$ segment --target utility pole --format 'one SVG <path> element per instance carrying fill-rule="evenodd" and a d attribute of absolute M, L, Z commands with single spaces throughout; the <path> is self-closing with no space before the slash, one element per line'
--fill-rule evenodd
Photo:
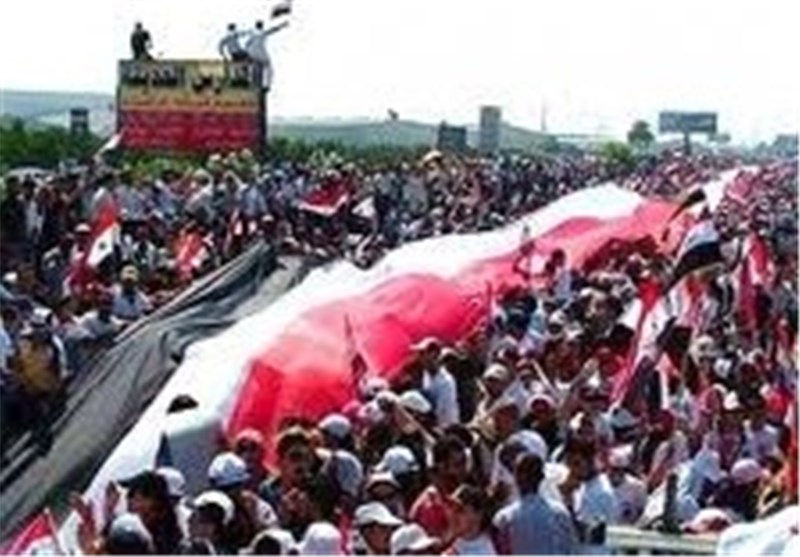
<path fill-rule="evenodd" d="M 542 134 L 547 134 L 547 106 L 545 100 L 542 104 L 540 115 L 540 130 Z"/>

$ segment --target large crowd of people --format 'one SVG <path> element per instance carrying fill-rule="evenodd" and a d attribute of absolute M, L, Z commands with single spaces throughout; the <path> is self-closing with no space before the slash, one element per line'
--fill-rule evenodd
<path fill-rule="evenodd" d="M 609 526 L 626 525 L 692 532 L 718 531 L 736 522 L 751 521 L 797 502 L 796 466 L 797 174 L 794 166 L 770 164 L 742 180 L 748 202 L 725 198 L 713 214 L 726 261 L 698 275 L 700 319 L 682 361 L 672 366 L 666 382 L 642 381 L 623 402 L 611 397 L 616 376 L 627 366 L 631 341 L 618 328 L 643 283 L 667 284 L 675 258 L 641 246 L 612 254 L 588 268 L 573 268 L 563 252 L 554 252 L 536 286 L 499 293 L 491 319 L 469 338 L 454 346 L 432 337 L 417 343 L 400 381 L 390 384 L 374 376 L 363 381 L 359 401 L 315 423 L 291 423 L 273 440 L 247 429 L 219 451 L 206 472 L 207 490 L 187 493 L 186 470 L 159 467 L 109 487 L 102 513 L 75 495 L 72 506 L 81 518 L 79 537 L 83 552 L 121 554 L 559 554 L 603 552 Z M 591 156 L 463 158 L 435 154 L 420 162 L 374 168 L 326 157 L 304 164 L 274 162 L 263 166 L 246 152 L 210 158 L 205 166 L 182 175 L 168 171 L 153 177 L 102 164 L 42 181 L 8 179 L 2 206 L 2 319 L 0 333 L 3 428 L 32 428 L 46 438 L 46 423 L 95 351 L 104 349 L 124 327 L 148 314 L 198 277 L 234 257 L 254 241 L 265 241 L 280 253 L 303 254 L 322 263 L 344 258 L 366 268 L 400 244 L 431 236 L 492 230 L 575 190 L 613 179 L 642 195 L 674 198 L 736 162 L 722 157 L 668 155 L 646 159 L 631 173 L 620 175 Z M 772 273 L 758 288 L 754 323 L 743 312 L 734 282 L 743 240 L 753 235 L 765 243 Z M 97 223 L 112 206 L 120 228 L 112 250 L 95 265 L 86 254 L 97 248 Z M 334 198 L 333 211 L 315 211 L 307 201 Z M 267 450 L 277 454 L 275 469 L 264 465 Z"/>

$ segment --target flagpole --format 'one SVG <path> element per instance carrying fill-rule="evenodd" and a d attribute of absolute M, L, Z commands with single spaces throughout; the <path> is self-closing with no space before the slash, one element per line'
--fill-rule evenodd
<path fill-rule="evenodd" d="M 60 531 L 56 524 L 49 507 L 46 507 L 44 511 L 45 516 L 48 526 L 51 531 L 57 554 L 62 555 L 66 555 L 69 553 L 64 550 L 64 545 L 61 539 Z"/>

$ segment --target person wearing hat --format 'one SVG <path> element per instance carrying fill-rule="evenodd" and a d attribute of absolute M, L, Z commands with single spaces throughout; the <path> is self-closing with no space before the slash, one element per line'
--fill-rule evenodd
<path fill-rule="evenodd" d="M 299 555 L 338 555 L 342 553 L 342 538 L 341 533 L 331 522 L 321 521 L 310 525 L 306 531 L 301 541 L 297 544 L 296 549 Z"/>
<path fill-rule="evenodd" d="M 21 331 L 17 344 L 14 373 L 28 401 L 29 412 L 33 419 L 37 439 L 45 448 L 49 443 L 50 436 L 49 431 L 53 413 L 61 402 L 64 392 L 64 380 L 68 372 L 63 343 L 53 334 L 49 321 L 49 313 L 37 310 L 31 314 L 28 322 Z"/>
<path fill-rule="evenodd" d="M 430 536 L 417 524 L 412 523 L 401 526 L 393 532 L 390 541 L 390 545 L 391 555 L 430 555 L 438 553 L 438 549 L 440 545 L 440 541 L 436 538 Z"/>
<path fill-rule="evenodd" d="M 327 416 L 320 421 L 318 427 L 323 436 L 324 446 L 331 450 L 341 449 L 353 452 L 355 447 L 353 435 L 353 427 L 350 419 L 343 415 L 338 413 L 334 413 Z"/>
<path fill-rule="evenodd" d="M 114 316 L 124 321 L 129 322 L 136 320 L 148 313 L 153 309 L 151 301 L 148 297 L 139 287 L 139 274 L 136 267 L 127 264 L 122 270 L 120 276 L 120 283 L 116 285 L 113 292 L 112 311 Z"/>
<path fill-rule="evenodd" d="M 224 452 L 217 455 L 212 461 L 208 470 L 209 483 L 212 488 L 223 492 L 234 502 L 234 516 L 227 530 L 229 538 L 225 540 L 226 545 L 239 550 L 246 547 L 258 530 L 276 525 L 277 515 L 271 506 L 257 495 L 245 487 L 250 478 L 247 466 L 244 460 L 233 452 Z"/>
<path fill-rule="evenodd" d="M 159 553 L 152 536 L 139 515 L 135 513 L 125 513 L 116 517 L 110 524 L 97 550 L 97 554 L 118 555 L 145 555 Z"/>
<path fill-rule="evenodd" d="M 757 518 L 759 498 L 768 475 L 756 460 L 749 458 L 740 458 L 732 466 L 728 478 L 723 481 L 710 501 L 712 505 L 728 510 L 735 521 L 752 521 Z"/>
<path fill-rule="evenodd" d="M 138 516 L 152 536 L 154 546 L 157 553 L 170 554 L 177 552 L 183 537 L 170 493 L 168 482 L 162 475 L 152 470 L 146 470 L 136 475 L 118 483 L 125 491 L 126 509 Z M 106 503 L 108 509 L 113 509 L 118 498 L 116 491 L 116 484 L 111 483 L 108 490 Z"/>
<path fill-rule="evenodd" d="M 497 553 L 489 533 L 491 525 L 491 517 L 489 513 L 489 502 L 484 492 L 479 488 L 468 484 L 463 484 L 450 496 L 450 507 L 453 541 L 445 553 L 453 555 L 496 555 Z"/>
<path fill-rule="evenodd" d="M 191 503 L 191 512 L 188 523 L 188 536 L 182 547 L 189 553 L 190 548 L 195 550 L 206 545 L 210 554 L 232 554 L 234 550 L 226 545 L 226 541 L 230 538 L 227 528 L 233 519 L 235 511 L 234 502 L 222 492 L 217 490 L 211 490 L 200 493 Z"/>
<path fill-rule="evenodd" d="M 253 539 L 249 546 L 240 552 L 240 554 L 247 555 L 288 555 L 295 551 L 296 542 L 292 535 L 288 531 L 278 528 L 271 528 L 258 533 Z"/>
<path fill-rule="evenodd" d="M 359 538 L 356 543 L 362 543 L 368 555 L 389 555 L 391 551 L 391 538 L 394 531 L 403 525 L 403 521 L 397 517 L 384 505 L 378 502 L 369 502 L 357 508 L 354 515 L 354 525 Z"/>
<path fill-rule="evenodd" d="M 551 452 L 555 450 L 562 440 L 561 427 L 558 418 L 557 406 L 555 400 L 551 395 L 544 391 L 540 390 L 532 395 L 528 401 L 527 412 L 522 424 L 525 428 L 530 429 L 542 436 Z"/>
<path fill-rule="evenodd" d="M 182 472 L 176 468 L 164 466 L 156 469 L 156 472 L 164 478 L 167 483 L 169 496 L 175 511 L 182 533 L 186 534 L 188 531 L 188 523 L 191 511 L 187 505 L 186 496 L 186 479 Z"/>
<path fill-rule="evenodd" d="M 406 516 L 405 504 L 401 490 L 401 485 L 391 472 L 379 472 L 375 471 L 367 479 L 364 485 L 364 497 L 367 502 L 372 501 L 382 503 L 396 516 L 401 518 Z"/>
<path fill-rule="evenodd" d="M 398 444 L 390 447 L 383 454 L 378 464 L 374 467 L 374 472 L 391 474 L 394 480 L 399 484 L 404 508 L 410 508 L 423 487 L 420 483 L 424 480 L 422 467 L 419 457 L 407 446 Z"/>
<path fill-rule="evenodd" d="M 476 411 L 476 420 L 480 422 L 488 418 L 490 411 L 497 401 L 502 397 L 512 380 L 512 375 L 510 371 L 507 367 L 499 363 L 493 363 L 486 368 L 481 377 L 481 384 L 484 390 L 483 397 L 479 402 Z"/>

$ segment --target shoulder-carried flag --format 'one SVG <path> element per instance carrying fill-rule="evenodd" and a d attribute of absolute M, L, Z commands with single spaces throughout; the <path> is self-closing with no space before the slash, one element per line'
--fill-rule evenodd
<path fill-rule="evenodd" d="M 118 209 L 116 203 L 112 200 L 108 200 L 99 207 L 97 215 L 92 225 L 91 238 L 91 243 L 86 258 L 86 262 L 89 267 L 95 268 L 99 266 L 107 257 L 113 253 L 119 234 Z"/>
<path fill-rule="evenodd" d="M 35 517 L 19 534 L 4 545 L 0 546 L 0 554 L 7 555 L 66 555 L 59 542 L 58 533 L 49 509 L 45 509 L 42 513 Z"/>
<path fill-rule="evenodd" d="M 677 284 L 683 278 L 693 272 L 723 261 L 720 245 L 720 239 L 713 222 L 711 218 L 702 218 L 688 232 L 678 250 L 677 261 L 672 276 L 671 285 Z"/>

